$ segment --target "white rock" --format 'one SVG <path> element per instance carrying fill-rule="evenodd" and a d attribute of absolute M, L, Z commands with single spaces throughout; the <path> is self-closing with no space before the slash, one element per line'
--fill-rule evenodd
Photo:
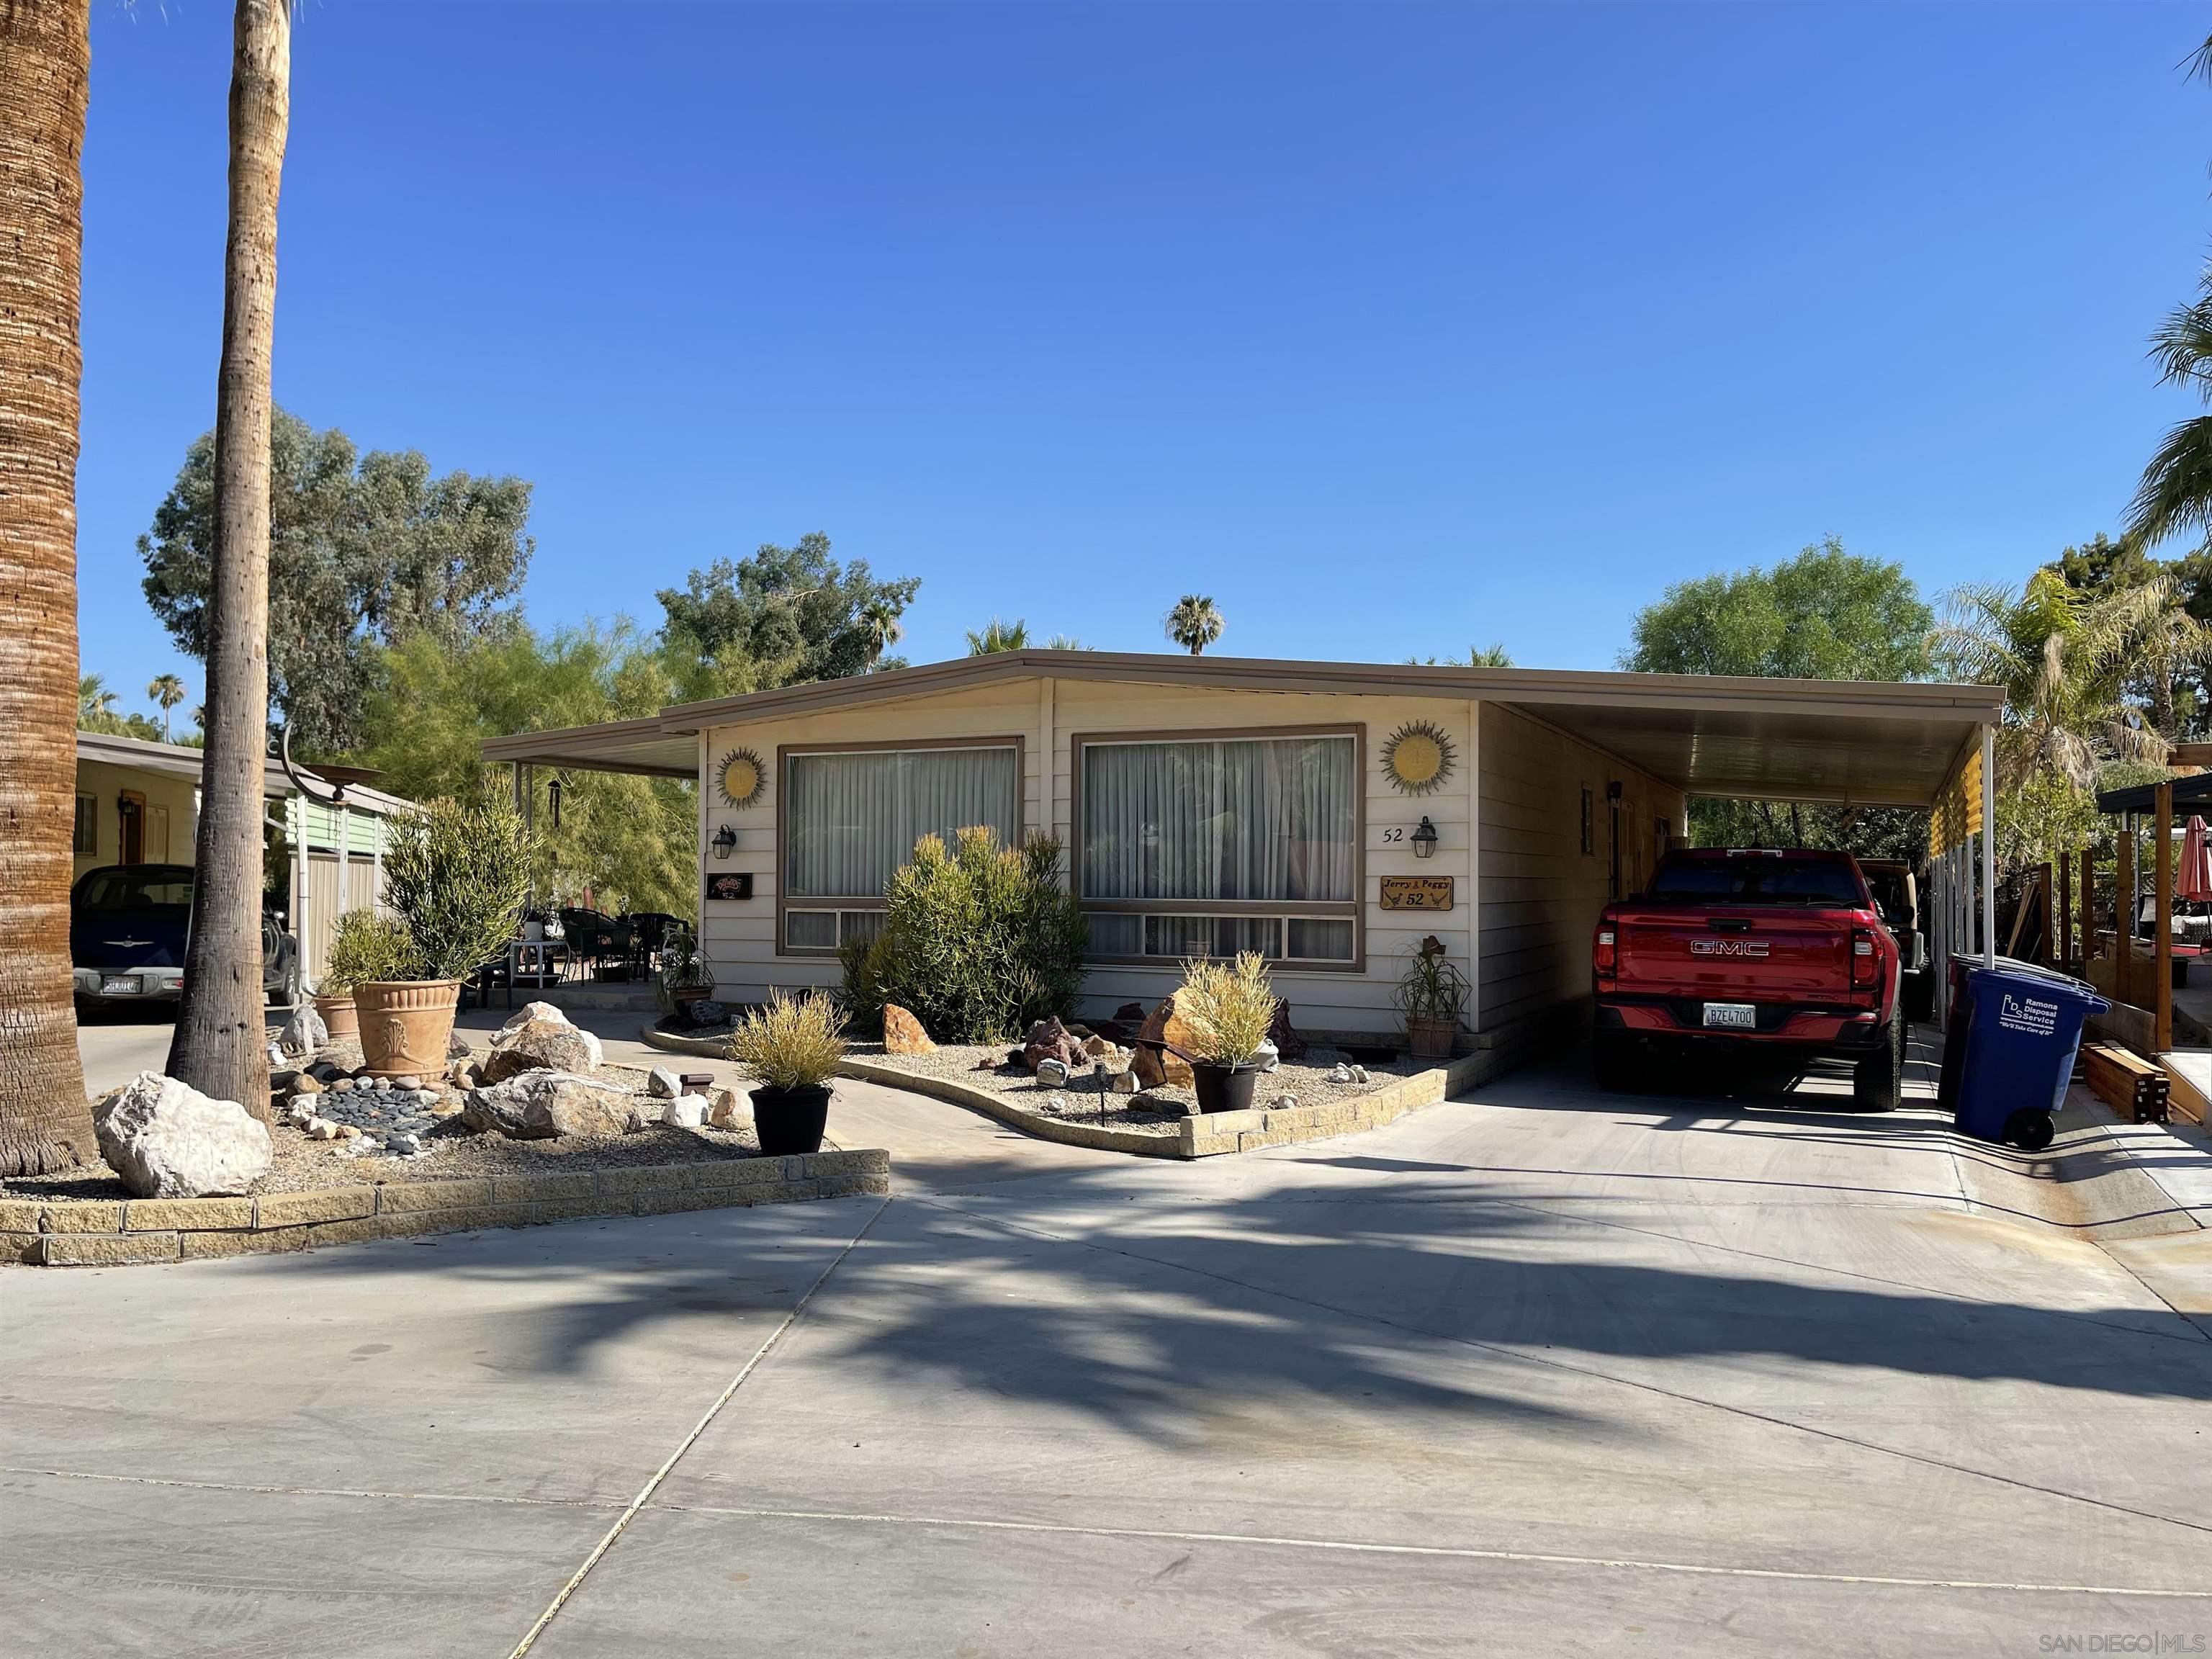
<path fill-rule="evenodd" d="M 1352 1081 L 1358 1085 L 1365 1085 L 1371 1081 L 1369 1073 L 1364 1065 L 1353 1064 L 1351 1067 Z"/>
<path fill-rule="evenodd" d="M 699 1095 L 684 1094 L 668 1101 L 663 1109 L 661 1121 L 665 1125 L 687 1128 L 700 1128 L 705 1127 L 711 1104 L 707 1098 Z"/>
<path fill-rule="evenodd" d="M 1068 1069 L 1065 1063 L 1058 1060 L 1048 1059 L 1039 1062 L 1036 1071 L 1036 1079 L 1042 1087 L 1056 1088 L 1065 1085 L 1068 1079 Z"/>
<path fill-rule="evenodd" d="M 318 1115 L 315 1109 L 316 1096 L 302 1094 L 292 1097 L 286 1106 L 285 1121 L 292 1126 L 304 1128 L 317 1119 Z"/>
<path fill-rule="evenodd" d="M 1115 1094 L 1131 1095 L 1139 1092 L 1139 1084 L 1133 1070 L 1124 1070 L 1113 1075 L 1109 1086 Z"/>
<path fill-rule="evenodd" d="M 526 1072 L 540 1069 L 588 1077 L 603 1065 L 603 1048 L 596 1036 L 574 1025 L 560 1009 L 547 1002 L 531 1002 L 509 1019 L 495 1036 L 481 1068 L 485 1084 L 496 1084 Z"/>
<path fill-rule="evenodd" d="M 1349 1085 L 1354 1081 L 1352 1069 L 1347 1065 L 1340 1061 L 1327 1075 L 1326 1080 L 1334 1085 Z"/>
<path fill-rule="evenodd" d="M 1271 1109 L 1283 1109 L 1294 1108 L 1299 1103 L 1297 1097 L 1294 1094 L 1285 1093 L 1275 1097 L 1270 1103 Z"/>
<path fill-rule="evenodd" d="M 175 1079 L 149 1071 L 104 1100 L 94 1109 L 94 1127 L 102 1157 L 135 1196 L 171 1198 L 241 1194 L 271 1167 L 272 1146 L 268 1129 L 236 1103 L 212 1099 Z"/>
<path fill-rule="evenodd" d="M 750 1127 L 752 1121 L 750 1103 L 733 1089 L 717 1090 L 712 1097 L 708 1121 L 710 1127 L 720 1130 L 732 1131 Z"/>
<path fill-rule="evenodd" d="M 648 1073 L 647 1094 L 653 1098 L 670 1100 L 678 1097 L 683 1092 L 680 1079 L 672 1070 L 661 1066 L 654 1066 Z"/>
<path fill-rule="evenodd" d="M 306 1132 L 308 1139 L 319 1141 L 331 1141 L 337 1139 L 337 1125 L 331 1121 L 319 1117 L 312 1119 L 307 1126 Z"/>
<path fill-rule="evenodd" d="M 389 1137 L 386 1144 L 387 1152 L 395 1156 L 421 1156 L 423 1150 L 420 1136 L 413 1133 L 398 1133 Z"/>
<path fill-rule="evenodd" d="M 602 1080 L 543 1069 L 532 1069 L 503 1082 L 468 1091 L 461 1115 L 465 1125 L 477 1131 L 495 1130 L 514 1139 L 549 1139 L 573 1135 L 612 1135 L 623 1133 L 636 1098 L 626 1087 Z"/>
<path fill-rule="evenodd" d="M 325 1023 L 312 1004 L 303 1002 L 294 1012 L 280 1033 L 276 1045 L 284 1055 L 296 1059 L 308 1058 L 329 1042 L 329 1034 Z"/>

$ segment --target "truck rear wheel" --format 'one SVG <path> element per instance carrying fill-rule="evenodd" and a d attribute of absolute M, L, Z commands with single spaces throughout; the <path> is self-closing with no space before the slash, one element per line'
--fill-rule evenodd
<path fill-rule="evenodd" d="M 1901 1012 L 1890 1021 L 1885 1042 L 1878 1052 L 1861 1057 L 1855 1065 L 1853 1081 L 1854 1105 L 1858 1111 L 1885 1112 L 1895 1109 L 1901 1103 L 1904 1020 Z"/>

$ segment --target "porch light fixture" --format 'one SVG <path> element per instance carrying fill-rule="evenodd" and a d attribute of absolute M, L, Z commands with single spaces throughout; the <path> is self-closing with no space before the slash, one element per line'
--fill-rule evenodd
<path fill-rule="evenodd" d="M 737 843 L 737 834 L 732 826 L 726 823 L 718 830 L 712 841 L 715 856 L 719 860 L 726 860 L 731 855 Z"/>
<path fill-rule="evenodd" d="M 1410 839 L 1416 858 L 1425 860 L 1434 855 L 1439 839 L 1439 835 L 1428 816 L 1424 815 Z"/>

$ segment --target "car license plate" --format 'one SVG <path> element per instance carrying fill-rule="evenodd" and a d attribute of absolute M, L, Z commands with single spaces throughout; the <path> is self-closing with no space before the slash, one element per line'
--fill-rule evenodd
<path fill-rule="evenodd" d="M 1709 1028 L 1756 1029 L 1756 1015 L 1754 1005 L 1706 1002 L 1704 1006 L 1704 1025 Z"/>
<path fill-rule="evenodd" d="M 127 995 L 139 994 L 141 981 L 135 976 L 112 976 L 102 978 L 100 994 L 104 995 Z"/>

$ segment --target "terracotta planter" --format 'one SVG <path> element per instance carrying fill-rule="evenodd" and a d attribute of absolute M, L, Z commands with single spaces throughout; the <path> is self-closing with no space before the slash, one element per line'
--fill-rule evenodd
<path fill-rule="evenodd" d="M 444 1073 L 461 981 L 447 981 L 370 982 L 358 985 L 353 993 L 366 1071 L 382 1076 L 414 1075 L 428 1081 Z"/>
<path fill-rule="evenodd" d="M 334 1040 L 358 1036 L 360 1029 L 356 1006 L 352 993 L 340 996 L 316 996 L 313 999 L 315 1010 L 323 1021 L 330 1036 Z"/>
<path fill-rule="evenodd" d="M 1405 1024 L 1407 1045 L 1411 1057 L 1419 1060 L 1443 1060 L 1450 1057 L 1458 1030 L 1457 1021 L 1407 1019 Z"/>
<path fill-rule="evenodd" d="M 756 1133 L 762 1153 L 769 1156 L 812 1153 L 820 1151 L 824 1133 L 830 1088 L 819 1085 L 789 1089 L 764 1086 L 750 1090 Z"/>

